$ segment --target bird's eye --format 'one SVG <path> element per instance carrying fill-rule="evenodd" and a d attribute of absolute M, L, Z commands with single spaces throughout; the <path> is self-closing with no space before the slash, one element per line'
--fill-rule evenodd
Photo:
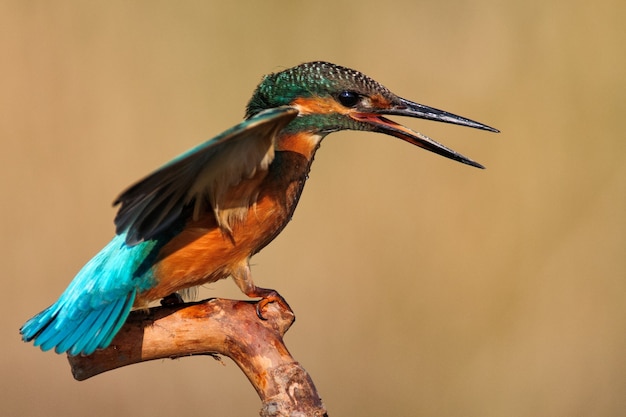
<path fill-rule="evenodd" d="M 359 103 L 360 99 L 360 98 L 359 94 L 353 91 L 343 91 L 338 95 L 338 99 L 341 104 L 346 107 L 354 107 Z"/>

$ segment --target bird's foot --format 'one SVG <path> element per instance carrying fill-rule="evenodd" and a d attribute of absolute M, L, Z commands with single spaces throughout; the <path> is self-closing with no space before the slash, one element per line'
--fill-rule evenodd
<path fill-rule="evenodd" d="M 268 304 L 272 303 L 276 303 L 283 309 L 294 315 L 293 311 L 287 302 L 277 291 L 269 289 L 261 288 L 256 287 L 254 297 L 262 297 L 262 299 L 257 302 L 256 307 L 256 313 L 258 317 L 262 320 L 267 320 L 267 318 L 263 315 L 263 311 Z"/>
<path fill-rule="evenodd" d="M 161 306 L 173 306 L 185 303 L 181 295 L 177 293 L 173 293 L 163 298 L 160 302 Z"/>

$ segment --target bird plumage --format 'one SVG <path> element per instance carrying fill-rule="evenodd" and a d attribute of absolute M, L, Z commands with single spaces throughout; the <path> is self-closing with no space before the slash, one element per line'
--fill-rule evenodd
<path fill-rule="evenodd" d="M 57 353 L 90 354 L 109 345 L 133 307 L 145 307 L 148 303 L 178 291 L 231 276 L 242 291 L 250 297 L 261 297 L 260 307 L 271 301 L 285 302 L 275 291 L 255 286 L 251 277 L 249 259 L 274 239 L 290 220 L 308 176 L 313 157 L 322 139 L 331 132 L 348 129 L 384 133 L 469 165 L 482 166 L 422 135 L 381 116 L 391 114 L 435 120 L 488 130 L 497 131 L 480 123 L 400 98 L 372 79 L 357 71 L 325 62 L 312 62 L 265 76 L 248 103 L 245 121 L 178 157 L 122 192 L 113 204 L 120 206 L 115 220 L 117 236 L 82 268 L 56 303 L 28 321 L 20 330 L 25 341 L 32 341 L 43 350 L 55 349 Z"/>
<path fill-rule="evenodd" d="M 60 297 L 57 302 L 31 319 L 22 327 L 21 332 L 25 340 L 35 339 L 34 344 L 45 351 L 54 348 L 59 353 L 67 351 L 74 356 L 80 353 L 92 353 L 95 349 L 106 347 L 124 322 L 134 303 L 137 294 L 151 287 L 155 283 L 155 278 L 150 267 L 164 241 L 153 240 L 129 247 L 125 242 L 126 235 L 122 234 L 117 236 L 83 267 Z"/>
<path fill-rule="evenodd" d="M 124 191 L 113 204 L 121 206 L 115 219 L 118 234 L 126 232 L 126 242 L 131 245 L 153 238 L 188 213 L 184 213 L 185 209 L 191 208 L 191 217 L 196 220 L 208 207 L 212 209 L 219 227 L 228 232 L 232 231 L 230 223 L 246 216 L 247 208 L 255 201 L 254 189 L 239 194 L 236 202 L 227 200 L 228 190 L 245 180 L 252 180 L 255 176 L 262 180 L 263 175 L 255 175 L 266 172 L 274 157 L 275 138 L 278 131 L 287 125 L 297 115 L 297 111 L 289 107 L 280 107 L 263 111 L 177 158 Z"/>

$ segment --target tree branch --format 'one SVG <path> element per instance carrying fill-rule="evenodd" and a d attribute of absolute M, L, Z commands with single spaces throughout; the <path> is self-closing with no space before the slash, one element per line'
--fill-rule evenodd
<path fill-rule="evenodd" d="M 81 381 L 104 372 L 128 365 L 156 359 L 173 358 L 196 355 L 219 354 L 230 357 L 245 374 L 256 390 L 263 403 L 260 415 L 264 417 L 275 416 L 287 416 L 300 413 L 307 416 L 323 416 L 327 414 L 310 376 L 290 354 L 283 341 L 283 336 L 295 319 L 292 312 L 281 308 L 277 303 L 270 303 L 264 310 L 265 321 L 256 316 L 256 304 L 252 302 L 218 299 L 211 299 L 205 301 L 133 311 L 109 347 L 88 356 L 68 356 L 74 378 Z"/>

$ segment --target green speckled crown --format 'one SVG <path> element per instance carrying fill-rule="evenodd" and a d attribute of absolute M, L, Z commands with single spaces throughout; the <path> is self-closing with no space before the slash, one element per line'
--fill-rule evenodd
<path fill-rule="evenodd" d="M 250 117 L 263 110 L 289 104 L 297 97 L 303 97 L 335 95 L 345 90 L 355 91 L 367 95 L 375 92 L 389 98 L 395 97 L 390 91 L 379 83 L 358 71 L 323 61 L 316 61 L 302 64 L 280 72 L 266 75 L 255 91 L 247 107 L 246 117 Z"/>

